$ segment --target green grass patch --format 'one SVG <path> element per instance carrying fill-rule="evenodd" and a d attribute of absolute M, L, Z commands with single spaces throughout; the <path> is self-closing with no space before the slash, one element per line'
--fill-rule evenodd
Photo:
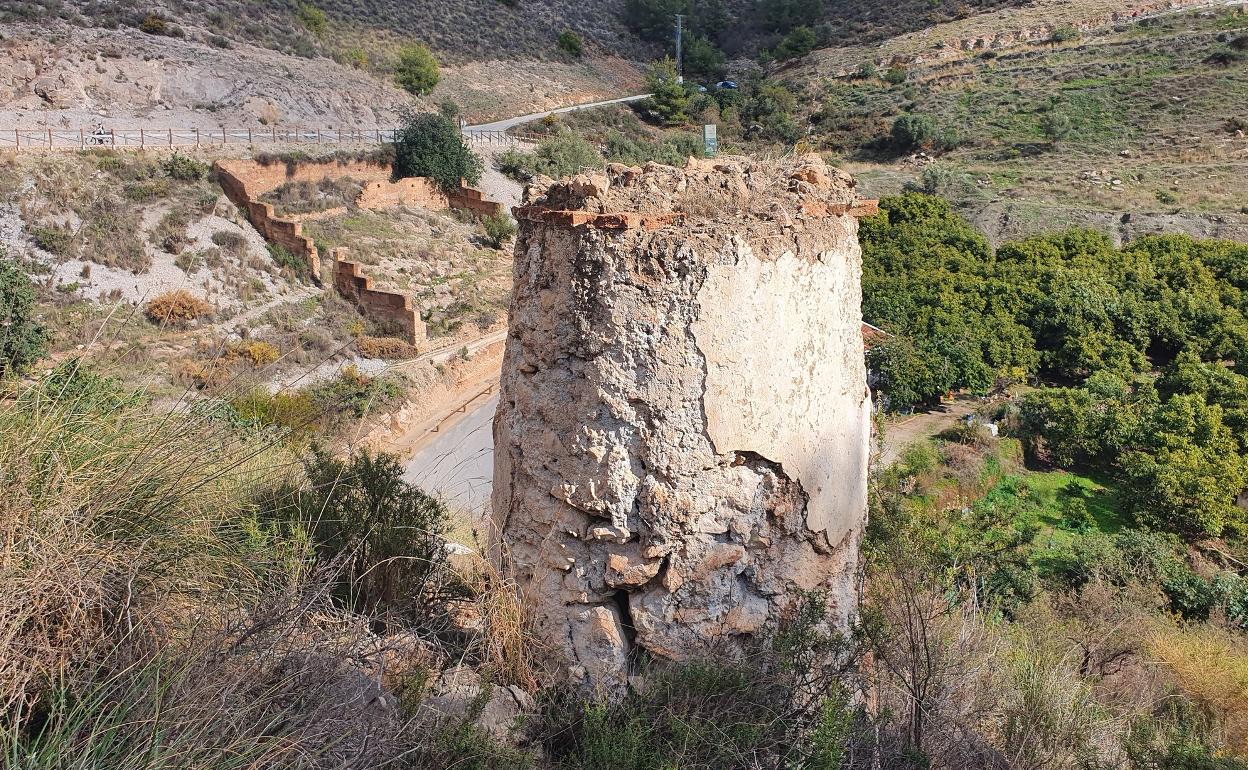
<path fill-rule="evenodd" d="M 1073 537 L 1091 530 L 1113 535 L 1123 531 L 1128 525 L 1122 493 L 1115 481 L 1106 478 L 1063 471 L 1024 471 L 1004 477 L 986 493 L 980 504 L 999 506 L 1012 512 L 1016 518 L 1033 520 L 1041 526 L 1036 544 L 1045 548 L 1067 545 Z M 1070 500 L 1077 496 L 1088 515 L 1086 519 L 1072 520 Z"/>

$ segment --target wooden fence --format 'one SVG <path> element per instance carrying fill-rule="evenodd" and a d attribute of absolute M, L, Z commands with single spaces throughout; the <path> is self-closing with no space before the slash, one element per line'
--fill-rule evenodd
<path fill-rule="evenodd" d="M 291 144 L 373 144 L 394 141 L 397 128 L 351 128 L 329 129 L 294 127 L 273 127 L 239 129 L 217 128 L 135 129 L 107 129 L 102 132 L 89 129 L 0 129 L 0 151 L 79 150 L 97 147 L 139 150 L 184 147 L 199 147 L 233 145 Z"/>

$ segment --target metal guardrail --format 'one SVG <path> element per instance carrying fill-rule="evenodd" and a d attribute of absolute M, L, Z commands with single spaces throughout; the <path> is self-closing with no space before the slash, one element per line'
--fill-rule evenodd
<path fill-rule="evenodd" d="M 184 147 L 275 144 L 360 144 L 393 142 L 398 130 L 393 128 L 377 128 L 369 129 L 349 128 L 331 129 L 296 127 L 287 128 L 274 126 L 264 128 L 233 129 L 225 128 L 109 129 L 102 132 L 86 129 L 0 129 L 0 151 L 77 150 L 100 148 L 135 149 L 139 150 Z"/>
<path fill-rule="evenodd" d="M 513 134 L 506 131 L 464 128 L 462 132 L 465 139 L 470 142 L 476 142 L 490 144 L 509 145 L 523 143 L 536 143 L 541 137 L 530 134 Z"/>

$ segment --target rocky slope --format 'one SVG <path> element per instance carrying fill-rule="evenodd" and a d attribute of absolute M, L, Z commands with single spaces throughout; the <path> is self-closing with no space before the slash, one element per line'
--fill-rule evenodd
<path fill-rule="evenodd" d="M 249 44 L 226 49 L 193 39 L 148 35 L 125 29 L 86 28 L 61 22 L 53 25 L 6 24 L 0 56 L 0 127 L 89 127 L 101 122 L 110 127 L 260 127 L 276 124 L 321 127 L 391 127 L 405 108 L 429 108 L 447 99 L 463 104 L 470 119 L 515 114 L 619 95 L 638 87 L 638 70 L 627 62 L 609 59 L 577 64 L 554 62 L 471 62 L 443 69 L 442 84 L 429 96 L 418 100 L 395 86 L 386 77 L 337 63 L 330 58 L 290 56 Z"/>

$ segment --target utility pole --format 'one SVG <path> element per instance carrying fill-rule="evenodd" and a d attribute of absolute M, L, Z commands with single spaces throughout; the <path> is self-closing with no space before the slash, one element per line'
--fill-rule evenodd
<path fill-rule="evenodd" d="M 683 18 L 683 14 L 675 14 L 676 24 L 675 36 L 676 46 L 676 56 L 677 78 L 677 83 L 683 83 L 682 37 Z"/>

